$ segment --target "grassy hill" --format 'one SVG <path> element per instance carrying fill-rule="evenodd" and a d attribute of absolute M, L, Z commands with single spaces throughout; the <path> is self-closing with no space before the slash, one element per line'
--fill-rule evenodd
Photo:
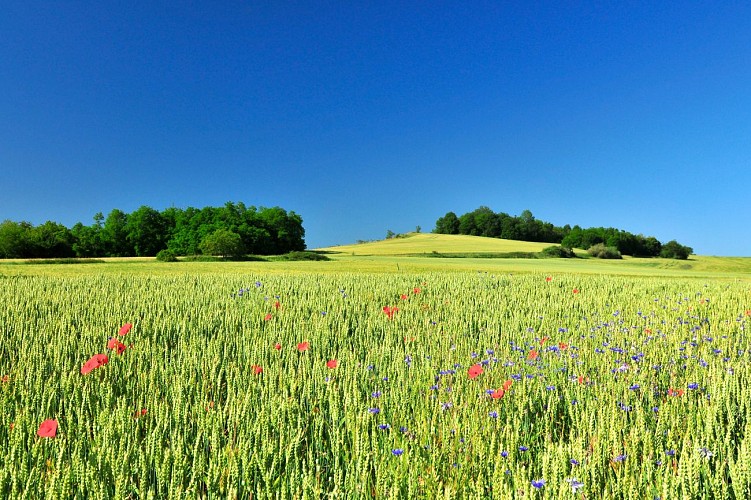
<path fill-rule="evenodd" d="M 359 256 L 408 256 L 429 255 L 435 253 L 453 256 L 460 254 L 490 254 L 523 253 L 536 253 L 551 245 L 550 243 L 541 243 L 462 235 L 454 235 L 423 233 L 411 233 L 395 238 L 371 242 L 323 248 L 317 250 L 338 254 L 345 254 Z"/>

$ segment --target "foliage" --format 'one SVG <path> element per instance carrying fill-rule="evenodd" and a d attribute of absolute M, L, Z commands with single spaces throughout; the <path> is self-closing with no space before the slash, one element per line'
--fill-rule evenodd
<path fill-rule="evenodd" d="M 162 250 L 168 249 L 176 255 L 194 255 L 200 253 L 200 245 L 206 236 L 221 228 L 239 235 L 244 251 L 255 254 L 269 255 L 305 250 L 304 233 L 301 217 L 294 212 L 288 212 L 280 207 L 264 208 L 247 207 L 242 203 L 227 202 L 223 207 L 212 207 L 179 209 L 171 207 L 161 212 L 147 206 L 142 206 L 130 214 L 114 208 L 105 218 L 101 212 L 94 215 L 94 224 L 87 226 L 79 222 L 70 229 L 50 221 L 36 227 L 27 222 L 4 221 L 0 226 L 0 258 L 104 257 L 155 256 Z"/>
<path fill-rule="evenodd" d="M 427 273 L 371 274 L 242 273 L 103 276 L 95 269 L 76 277 L 19 277 L 4 280 L 0 293 L 0 331 L 4 332 L 0 362 L 0 493 L 5 498 L 289 498 L 351 497 L 356 498 L 748 498 L 751 494 L 751 390 L 751 357 L 744 334 L 750 319 L 747 281 L 554 274 Z"/>
<path fill-rule="evenodd" d="M 167 249 L 163 249 L 158 252 L 156 256 L 156 260 L 163 262 L 177 262 L 178 260 L 177 255 L 171 250 Z"/>
<path fill-rule="evenodd" d="M 636 235 L 619 229 L 599 227 L 584 229 L 578 226 L 572 227 L 568 225 L 557 227 L 550 223 L 537 220 L 529 210 L 525 210 L 517 217 L 502 213 L 495 213 L 488 207 L 482 206 L 457 218 L 456 213 L 450 212 L 436 221 L 436 226 L 433 232 L 443 234 L 458 234 L 537 242 L 558 243 L 567 248 L 589 248 L 599 243 L 615 248 L 622 254 L 647 257 L 665 256 L 661 254 L 662 244 L 653 236 Z M 675 258 L 681 258 L 685 251 L 673 251 L 665 252 Z"/>
<path fill-rule="evenodd" d="M 685 260 L 693 253 L 693 249 L 687 246 L 683 246 L 674 240 L 672 240 L 662 246 L 660 254 L 661 257 Z"/>
<path fill-rule="evenodd" d="M 327 261 L 332 260 L 325 255 L 317 252 L 307 251 L 296 251 L 294 252 L 289 252 L 285 254 L 279 256 L 274 260 L 285 261 Z"/>
<path fill-rule="evenodd" d="M 218 229 L 212 233 L 205 236 L 199 246 L 202 254 L 225 257 L 240 257 L 244 252 L 242 241 L 239 235 L 231 231 L 224 229 Z"/>
<path fill-rule="evenodd" d="M 594 257 L 604 259 L 620 259 L 622 258 L 621 254 L 616 247 L 612 246 L 606 246 L 602 243 L 598 243 L 593 245 L 587 250 L 588 254 Z"/>
<path fill-rule="evenodd" d="M 547 257 L 564 258 L 572 258 L 576 257 L 576 256 L 572 249 L 558 245 L 556 245 L 547 247 L 542 250 L 542 254 Z"/>

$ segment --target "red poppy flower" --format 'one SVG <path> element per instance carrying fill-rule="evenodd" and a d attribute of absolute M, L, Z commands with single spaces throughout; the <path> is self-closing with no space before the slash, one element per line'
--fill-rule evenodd
<path fill-rule="evenodd" d="M 107 348 L 110 349 L 115 349 L 117 345 L 119 342 L 117 338 L 112 337 L 108 339 Z"/>
<path fill-rule="evenodd" d="M 534 349 L 530 351 L 527 358 L 529 360 L 536 360 L 539 354 L 537 350 Z"/>
<path fill-rule="evenodd" d="M 421 288 L 417 287 L 416 287 L 413 289 L 413 293 L 416 294 L 422 293 L 421 292 Z"/>
<path fill-rule="evenodd" d="M 338 364 L 338 360 L 334 359 L 330 359 L 332 360 L 327 361 L 326 365 L 329 369 L 333 369 L 337 368 Z"/>
<path fill-rule="evenodd" d="M 147 414 L 147 409 L 144 408 L 140 410 L 135 412 L 133 416 L 134 418 L 138 418 Z"/>
<path fill-rule="evenodd" d="M 510 379 L 509 379 L 505 381 L 503 385 L 503 389 L 504 391 L 508 391 L 511 387 L 513 383 L 514 382 Z"/>
<path fill-rule="evenodd" d="M 40 424 L 37 434 L 40 437 L 54 438 L 56 435 L 58 426 L 58 422 L 54 419 L 47 419 Z"/>
<path fill-rule="evenodd" d="M 470 379 L 474 379 L 475 378 L 484 372 L 483 367 L 479 364 L 473 364 L 468 370 L 468 375 Z"/>
<path fill-rule="evenodd" d="M 274 304 L 274 308 L 277 310 L 279 310 L 281 306 L 279 301 L 277 299 Z"/>
<path fill-rule="evenodd" d="M 277 350 L 281 350 L 282 347 L 280 343 L 277 342 L 274 346 L 274 349 Z"/>
<path fill-rule="evenodd" d="M 546 337 L 541 338 L 539 342 L 541 346 L 548 340 L 549 340 L 549 337 L 545 336 Z"/>
<path fill-rule="evenodd" d="M 545 278 L 546 282 L 550 282 L 552 281 L 552 277 L 550 276 L 548 276 Z"/>
<path fill-rule="evenodd" d="M 560 350 L 565 350 L 568 348 L 568 344 L 564 342 L 560 342 L 559 341 L 558 346 Z"/>
<path fill-rule="evenodd" d="M 118 333 L 120 336 L 124 336 L 131 330 L 132 326 L 132 324 L 130 323 L 125 323 L 120 329 Z"/>
<path fill-rule="evenodd" d="M 0 381 L 2 381 L 2 383 L 6 383 L 9 382 L 9 375 L 3 375 Z"/>
<path fill-rule="evenodd" d="M 683 396 L 684 392 L 684 390 L 682 389 L 674 390 L 676 389 L 670 388 L 668 390 L 668 395 L 671 396 L 676 396 L 678 397 Z"/>
<path fill-rule="evenodd" d="M 745 316 L 751 316 L 751 309 L 747 309 L 746 311 L 745 309 Z"/>
<path fill-rule="evenodd" d="M 297 348 L 299 352 L 307 351 L 309 348 L 309 342 L 305 341 L 307 342 L 302 342 L 297 344 Z"/>
<path fill-rule="evenodd" d="M 254 375 L 258 375 L 262 373 L 263 372 L 263 368 L 261 366 L 257 365 L 252 365 L 252 370 Z"/>
<path fill-rule="evenodd" d="M 645 328 L 644 333 L 648 335 L 652 334 L 652 330 L 648 328 Z"/>
<path fill-rule="evenodd" d="M 118 342 L 116 346 L 116 352 L 119 356 L 120 355 L 125 351 L 127 347 L 123 344 L 119 342 Z"/>
<path fill-rule="evenodd" d="M 386 314 L 389 319 L 392 319 L 395 312 L 399 310 L 398 308 L 394 306 L 395 307 L 384 306 L 382 311 Z"/>
<path fill-rule="evenodd" d="M 268 321 L 272 319 L 272 315 L 271 313 L 267 313 L 264 318 L 264 321 Z"/>
<path fill-rule="evenodd" d="M 579 289 L 575 288 L 574 288 L 572 292 L 573 294 L 577 294 L 579 293 Z"/>
<path fill-rule="evenodd" d="M 497 389 L 493 391 L 490 393 L 492 399 L 500 399 L 504 397 L 505 391 L 504 389 Z"/>
<path fill-rule="evenodd" d="M 401 294 L 400 296 L 401 300 L 406 300 L 408 299 L 408 295 L 406 294 Z"/>
<path fill-rule="evenodd" d="M 97 354 L 93 356 L 84 364 L 80 370 L 81 374 L 87 374 L 93 370 L 108 363 L 108 357 L 103 354 Z"/>

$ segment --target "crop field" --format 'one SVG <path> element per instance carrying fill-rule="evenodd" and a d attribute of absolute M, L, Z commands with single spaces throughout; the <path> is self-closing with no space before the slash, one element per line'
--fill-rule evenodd
<path fill-rule="evenodd" d="M 70 274 L 25 274 L 22 266 L 4 266 L 0 281 L 0 495 L 4 498 L 643 498 L 751 498 L 751 282 L 746 278 L 596 275 L 567 272 L 404 271 L 387 273 L 347 272 L 264 271 L 262 266 L 240 264 L 193 273 L 188 266 L 174 272 L 100 272 L 106 265 L 77 266 Z"/>

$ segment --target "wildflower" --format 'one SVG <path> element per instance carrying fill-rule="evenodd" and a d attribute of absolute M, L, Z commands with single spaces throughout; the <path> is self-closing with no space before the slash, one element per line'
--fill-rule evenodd
<path fill-rule="evenodd" d="M 508 452 L 504 450 L 505 451 L 502 451 L 500 455 L 502 456 L 500 457 L 507 458 L 508 456 Z"/>
<path fill-rule="evenodd" d="M 392 450 L 392 454 L 397 457 L 402 455 L 403 453 L 403 449 L 399 448 Z"/>
<path fill-rule="evenodd" d="M 701 447 L 703 448 L 699 448 L 699 452 L 702 458 L 710 459 L 715 454 L 705 447 Z"/>
<path fill-rule="evenodd" d="M 277 342 L 276 344 L 275 342 L 274 349 L 278 351 L 281 350 L 282 347 L 280 343 Z"/>
<path fill-rule="evenodd" d="M 421 292 L 421 288 L 417 287 L 414 287 L 413 289 L 413 293 L 416 294 L 420 294 Z"/>
<path fill-rule="evenodd" d="M 480 364 L 473 364 L 468 370 L 468 375 L 470 379 L 473 379 L 482 374 L 484 370 Z"/>
<path fill-rule="evenodd" d="M 576 466 L 580 465 L 580 462 L 574 458 L 571 458 L 570 460 L 570 464 L 574 466 Z"/>
<path fill-rule="evenodd" d="M 263 368 L 259 365 L 252 365 L 252 371 L 254 375 L 259 375 L 263 372 Z"/>
<path fill-rule="evenodd" d="M 115 337 L 110 337 L 107 344 L 107 348 L 110 349 L 115 349 L 118 343 L 119 343 L 118 339 L 114 338 Z"/>
<path fill-rule="evenodd" d="M 511 387 L 513 383 L 514 382 L 510 379 L 509 379 L 505 381 L 503 385 L 503 389 L 504 391 L 508 391 Z"/>
<path fill-rule="evenodd" d="M 338 360 L 334 359 L 330 359 L 332 360 L 327 361 L 326 365 L 329 369 L 333 369 L 337 368 L 338 364 Z"/>
<path fill-rule="evenodd" d="M 626 460 L 627 456 L 626 454 L 621 454 L 614 457 L 613 462 L 622 462 Z"/>
<path fill-rule="evenodd" d="M 147 410 L 146 408 L 142 408 L 142 409 L 137 411 L 133 414 L 133 418 L 137 418 L 136 419 L 147 414 Z"/>
<path fill-rule="evenodd" d="M 373 415 L 379 414 L 381 410 L 379 409 L 381 408 L 373 407 L 368 409 L 369 413 L 370 413 Z"/>
<path fill-rule="evenodd" d="M 383 394 L 379 391 L 374 391 L 371 395 L 372 398 L 378 398 Z"/>
<path fill-rule="evenodd" d="M 301 342 L 297 344 L 297 348 L 299 352 L 303 352 L 308 350 L 309 348 L 309 342 L 305 341 L 306 342 Z"/>
<path fill-rule="evenodd" d="M 528 360 L 536 360 L 538 356 L 539 355 L 537 350 L 534 349 L 530 351 L 527 357 Z"/>
<path fill-rule="evenodd" d="M 406 294 L 401 294 L 400 297 L 401 300 L 406 300 L 408 299 L 408 295 Z"/>
<path fill-rule="evenodd" d="M 694 390 L 698 389 L 698 384 L 696 383 L 689 383 L 687 387 L 688 387 L 688 389 Z"/>
<path fill-rule="evenodd" d="M 669 387 L 668 392 L 667 391 L 668 396 L 678 397 L 683 396 L 684 392 L 684 390 L 683 389 L 679 389 L 677 390 Z"/>
<path fill-rule="evenodd" d="M 539 341 L 540 345 L 543 346 L 545 342 L 550 338 L 546 336 L 544 337 L 542 337 Z"/>
<path fill-rule="evenodd" d="M 81 368 L 80 372 L 84 375 L 87 374 L 93 370 L 108 363 L 108 357 L 103 354 L 96 354 L 89 359 Z"/>
<path fill-rule="evenodd" d="M 670 450 L 666 450 L 666 455 L 671 456 L 671 457 L 675 455 L 676 451 L 672 449 Z"/>
<path fill-rule="evenodd" d="M 576 478 L 572 478 L 565 480 L 571 485 L 572 491 L 575 495 L 576 494 L 578 490 L 584 486 L 583 482 L 579 482 Z"/>
<path fill-rule="evenodd" d="M 125 323 L 120 329 L 118 333 L 120 336 L 124 336 L 131 330 L 132 326 L 132 324 L 130 323 Z"/>
<path fill-rule="evenodd" d="M 279 310 L 281 306 L 279 300 L 276 300 L 274 304 L 274 308 L 277 310 Z"/>
<path fill-rule="evenodd" d="M 579 294 L 579 289 L 575 288 L 572 291 L 573 294 Z"/>
<path fill-rule="evenodd" d="M 381 430 L 388 430 L 390 429 L 390 425 L 388 424 L 379 424 L 378 427 Z"/>
<path fill-rule="evenodd" d="M 546 282 L 551 282 L 553 278 L 551 276 L 547 276 L 545 279 Z"/>
<path fill-rule="evenodd" d="M 629 387 L 630 390 L 636 390 L 640 389 L 640 386 L 638 384 L 634 384 Z"/>
<path fill-rule="evenodd" d="M 394 307 L 384 306 L 383 311 L 386 315 L 388 319 L 392 319 L 395 312 L 399 310 L 397 307 L 393 306 Z"/>
<path fill-rule="evenodd" d="M 10 379 L 9 376 L 10 375 L 3 375 L 1 379 L 0 377 L 0 381 L 3 383 L 8 383 Z"/>
<path fill-rule="evenodd" d="M 532 480 L 531 482 L 532 486 L 538 489 L 542 488 L 545 484 L 545 480 L 544 479 L 540 479 L 538 480 Z"/>
<path fill-rule="evenodd" d="M 268 321 L 272 319 L 272 315 L 271 313 L 267 313 L 264 318 L 264 321 Z"/>
<path fill-rule="evenodd" d="M 529 448 L 525 446 L 519 446 L 519 450 L 520 452 L 524 452 L 528 451 Z"/>
<path fill-rule="evenodd" d="M 498 418 L 498 413 L 496 411 L 492 411 L 490 412 L 489 413 L 489 417 L 494 418 Z"/>
<path fill-rule="evenodd" d="M 58 426 L 58 422 L 54 419 L 47 419 L 42 422 L 39 427 L 37 434 L 39 437 L 43 437 L 52 438 L 56 436 Z"/>
<path fill-rule="evenodd" d="M 490 395 L 492 399 L 500 399 L 504 397 L 505 391 L 504 389 L 498 389 L 494 390 L 491 390 Z"/>

